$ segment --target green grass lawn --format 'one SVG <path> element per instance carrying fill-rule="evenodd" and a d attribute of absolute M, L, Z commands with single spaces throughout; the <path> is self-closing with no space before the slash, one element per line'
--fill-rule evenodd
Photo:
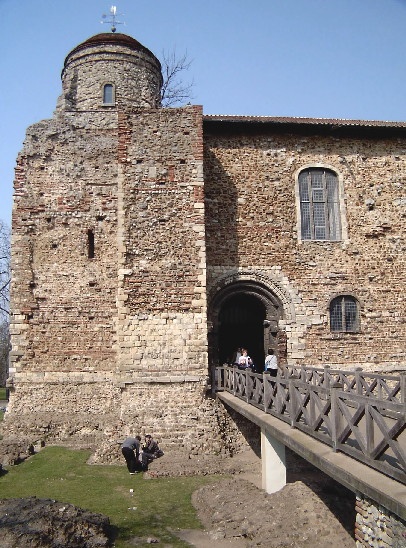
<path fill-rule="evenodd" d="M 85 464 L 90 452 L 69 450 L 61 447 L 48 447 L 18 466 L 8 467 L 7 472 L 0 477 L 0 498 L 19 498 L 33 496 L 40 498 L 50 498 L 109 516 L 112 525 L 118 528 L 119 533 L 115 543 L 116 548 L 131 547 L 129 540 L 133 537 L 143 537 L 154 536 L 160 539 L 160 543 L 169 543 L 173 546 L 185 547 L 189 545 L 174 536 L 171 531 L 178 529 L 201 528 L 191 501 L 191 495 L 199 486 L 217 479 L 206 477 L 164 478 L 144 480 L 142 474 L 130 475 L 125 466 L 98 466 Z M 130 489 L 135 490 L 132 495 Z"/>

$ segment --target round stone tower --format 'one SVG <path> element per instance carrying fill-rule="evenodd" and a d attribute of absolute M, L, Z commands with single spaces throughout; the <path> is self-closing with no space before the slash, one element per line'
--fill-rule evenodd
<path fill-rule="evenodd" d="M 66 57 L 61 77 L 63 90 L 58 102 L 57 110 L 74 111 L 91 111 L 105 109 L 133 110 L 135 108 L 155 108 L 160 106 L 160 92 L 162 84 L 161 64 L 153 53 L 133 38 L 127 35 L 118 33 L 102 33 L 92 37 L 75 47 Z"/>

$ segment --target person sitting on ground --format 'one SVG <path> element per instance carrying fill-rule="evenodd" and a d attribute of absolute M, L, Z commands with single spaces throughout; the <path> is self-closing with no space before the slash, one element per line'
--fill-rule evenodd
<path fill-rule="evenodd" d="M 148 471 L 148 464 L 153 461 L 153 460 L 162 456 L 163 452 L 159 447 L 157 442 L 153 439 L 151 435 L 145 435 L 145 443 L 142 448 L 142 467 L 144 471 Z"/>
<path fill-rule="evenodd" d="M 140 454 L 140 447 L 141 437 L 138 435 L 134 437 L 130 437 L 126 438 L 121 447 L 122 453 L 125 459 L 129 473 L 134 475 L 138 470 L 139 472 L 140 464 L 139 458 Z"/>

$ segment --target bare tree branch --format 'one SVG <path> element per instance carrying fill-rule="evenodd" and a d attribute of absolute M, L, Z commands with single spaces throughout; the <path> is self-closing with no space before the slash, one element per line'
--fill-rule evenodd
<path fill-rule="evenodd" d="M 161 90 L 161 103 L 163 107 L 167 107 L 184 104 L 193 98 L 192 91 L 194 84 L 193 80 L 187 84 L 183 79 L 184 73 L 189 70 L 193 61 L 188 59 L 187 52 L 180 56 L 177 55 L 176 49 L 173 49 L 170 53 L 163 51 L 161 64 L 162 66 L 163 84 Z"/>

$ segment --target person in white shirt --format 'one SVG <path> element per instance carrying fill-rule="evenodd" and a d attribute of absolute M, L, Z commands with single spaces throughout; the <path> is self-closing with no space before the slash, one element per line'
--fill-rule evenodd
<path fill-rule="evenodd" d="M 253 363 L 246 349 L 242 349 L 242 355 L 240 356 L 238 364 L 240 369 L 246 369 L 251 368 L 253 367 Z"/>
<path fill-rule="evenodd" d="M 277 375 L 278 365 L 277 358 L 275 354 L 273 349 L 269 348 L 268 353 L 265 359 L 265 372 L 269 372 L 272 377 L 276 377 Z"/>

